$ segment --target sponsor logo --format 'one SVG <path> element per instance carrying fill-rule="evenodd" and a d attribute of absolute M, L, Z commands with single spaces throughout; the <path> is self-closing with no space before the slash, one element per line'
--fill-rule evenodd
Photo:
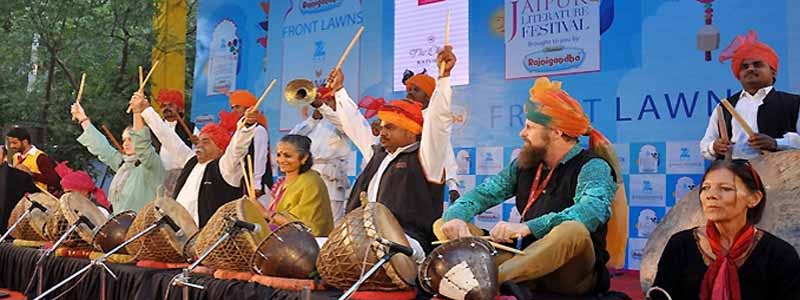
<path fill-rule="evenodd" d="M 575 48 L 564 48 L 562 45 L 557 47 L 551 48 L 546 47 L 545 49 L 528 54 L 524 57 L 523 62 L 524 67 L 530 72 L 551 72 L 565 70 L 579 67 L 585 59 L 585 52 L 583 49 Z"/>
<path fill-rule="evenodd" d="M 338 7 L 342 4 L 343 0 L 305 0 L 300 3 L 300 10 L 303 14 L 307 14 L 318 13 L 333 9 Z"/>

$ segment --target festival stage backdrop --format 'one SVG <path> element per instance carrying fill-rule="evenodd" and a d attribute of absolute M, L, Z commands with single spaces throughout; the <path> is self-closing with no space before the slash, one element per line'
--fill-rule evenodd
<path fill-rule="evenodd" d="M 657 223 L 679 199 L 698 184 L 706 164 L 697 148 L 715 103 L 741 89 L 730 70 L 730 64 L 718 62 L 718 54 L 735 36 L 753 29 L 759 33 L 759 39 L 771 45 L 781 57 L 776 89 L 800 93 L 800 18 L 800 2 L 787 0 L 765 1 L 734 0 L 628 1 L 600 0 L 384 0 L 243 0 L 237 1 L 201 0 L 198 15 L 197 53 L 192 116 L 198 123 L 215 120 L 218 111 L 227 107 L 224 89 L 248 89 L 258 96 L 273 77 L 279 81 L 261 109 L 267 114 L 273 143 L 303 118 L 300 110 L 283 103 L 283 87 L 290 80 L 301 76 L 321 84 L 360 25 L 366 27 L 363 35 L 343 66 L 347 90 L 356 101 L 365 96 L 403 98 L 397 75 L 405 71 L 437 73 L 438 69 L 430 63 L 442 41 L 447 10 L 451 12 L 451 42 L 459 59 L 453 103 L 454 122 L 452 139 L 458 164 L 460 181 L 467 191 L 495 173 L 517 155 L 521 143 L 518 134 L 524 122 L 523 104 L 535 76 L 550 74 L 574 97 L 581 101 L 594 126 L 614 141 L 623 169 L 630 207 L 627 268 L 638 269 L 645 241 Z M 476 218 L 475 222 L 486 229 L 499 220 L 519 220 L 512 199 Z M 351 179 L 358 173 L 363 158 L 354 151 L 349 171 Z M 719 47 L 713 48 L 714 29 L 719 30 Z M 709 44 L 698 50 L 698 36 Z M 712 27 L 705 26 L 705 19 L 710 16 Z M 763 18 L 747 17 L 755 11 Z M 706 62 L 706 50 L 710 51 L 711 60 Z"/>

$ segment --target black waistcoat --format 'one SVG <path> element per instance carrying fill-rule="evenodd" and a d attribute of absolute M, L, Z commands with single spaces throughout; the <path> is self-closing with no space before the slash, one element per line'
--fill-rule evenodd
<path fill-rule="evenodd" d="M 219 166 L 219 158 L 210 162 L 206 167 L 201 184 L 198 199 L 198 208 L 199 226 L 202 228 L 216 211 L 221 206 L 228 202 L 241 198 L 243 193 L 241 188 L 232 186 L 227 183 L 222 176 Z M 198 162 L 195 155 L 185 165 L 177 181 L 174 193 L 172 198 L 177 198 L 191 172 Z"/>
<path fill-rule="evenodd" d="M 757 118 L 758 132 L 765 134 L 773 138 L 782 138 L 787 132 L 797 132 L 796 123 L 798 119 L 798 112 L 800 108 L 800 96 L 783 92 L 777 91 L 773 88 L 764 99 L 762 104 L 758 107 Z M 732 137 L 732 128 L 731 122 L 732 116 L 727 110 L 723 109 L 723 113 L 729 137 Z M 731 104 L 735 107 L 741 95 L 741 91 L 728 99 Z"/>
<path fill-rule="evenodd" d="M 381 178 L 378 195 L 378 202 L 386 206 L 395 216 L 403 228 L 406 234 L 417 240 L 428 254 L 432 248 L 431 242 L 436 240 L 432 230 L 433 223 L 443 214 L 443 203 L 444 187 L 443 183 L 428 182 L 419 158 L 419 145 L 418 143 L 399 154 L 387 167 Z M 373 145 L 374 153 L 371 159 L 356 181 L 348 198 L 347 211 L 349 212 L 360 206 L 359 196 L 362 191 L 366 192 L 370 182 L 377 172 L 382 161 L 388 154 L 381 145 Z"/>
<path fill-rule="evenodd" d="M 592 159 L 601 157 L 582 149 L 580 153 L 555 169 L 549 182 L 543 192 L 530 208 L 522 220 L 527 221 L 549 213 L 560 212 L 575 204 L 574 200 L 579 174 L 583 166 Z M 596 256 L 595 269 L 597 276 L 596 291 L 607 291 L 610 284 L 609 274 L 605 266 L 609 259 L 609 255 L 606 249 L 606 241 L 607 225 L 603 224 L 590 234 Z M 521 214 L 527 203 L 536 173 L 536 168 L 518 170 L 516 198 L 516 206 Z M 522 242 L 526 246 L 535 241 L 534 235 L 530 235 Z M 549 171 L 544 169 L 541 176 L 543 181 Z M 616 176 L 612 168 L 612 176 Z"/>

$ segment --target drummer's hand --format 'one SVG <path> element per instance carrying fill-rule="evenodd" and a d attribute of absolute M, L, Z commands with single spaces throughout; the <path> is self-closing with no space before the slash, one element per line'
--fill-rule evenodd
<path fill-rule="evenodd" d="M 132 96 L 130 102 L 131 110 L 135 113 L 140 113 L 150 106 L 149 102 L 146 97 L 145 97 L 143 92 L 135 92 Z"/>
<path fill-rule="evenodd" d="M 442 233 L 444 234 L 446 238 L 451 240 L 456 239 L 461 237 L 465 237 L 472 236 L 471 232 L 470 232 L 467 224 L 465 221 L 458 219 L 454 219 L 444 223 L 441 228 Z"/>
<path fill-rule="evenodd" d="M 524 223 L 513 223 L 505 222 L 501 221 L 494 226 L 490 232 L 491 239 L 496 242 L 505 243 L 511 243 L 515 239 L 519 237 L 524 237 L 531 234 L 529 227 Z"/>
<path fill-rule="evenodd" d="M 775 139 L 769 136 L 762 133 L 755 133 L 754 135 L 748 138 L 748 145 L 752 148 L 761 150 L 772 151 L 777 150 L 777 143 Z"/>
<path fill-rule="evenodd" d="M 337 92 L 343 88 L 344 76 L 340 68 L 334 68 L 330 73 L 327 79 L 327 82 L 329 89 L 330 87 L 333 92 Z"/>
<path fill-rule="evenodd" d="M 715 154 L 717 155 L 724 156 L 731 149 L 732 145 L 730 141 L 721 139 L 716 139 L 713 144 L 713 149 Z"/>
<path fill-rule="evenodd" d="M 72 104 L 70 110 L 70 112 L 74 120 L 81 122 L 89 118 L 86 115 L 84 110 L 80 104 L 76 102 L 76 103 Z"/>
<path fill-rule="evenodd" d="M 257 110 L 252 107 L 251 108 L 245 111 L 244 120 L 243 118 L 245 126 L 250 127 L 258 122 L 258 119 L 260 114 Z"/>
<path fill-rule="evenodd" d="M 457 60 L 455 55 L 452 51 L 452 46 L 446 45 L 443 50 L 440 51 L 437 56 L 437 66 L 441 66 L 444 62 L 444 69 L 440 77 L 449 77 L 452 69 L 453 69 Z"/>

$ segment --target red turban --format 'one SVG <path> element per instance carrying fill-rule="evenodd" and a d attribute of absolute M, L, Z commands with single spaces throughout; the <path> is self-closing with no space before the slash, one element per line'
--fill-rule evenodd
<path fill-rule="evenodd" d="M 185 103 L 183 94 L 179 91 L 170 89 L 163 89 L 159 91 L 157 99 L 158 103 L 172 103 L 181 108 L 185 108 Z"/>
<path fill-rule="evenodd" d="M 386 104 L 384 98 L 375 98 L 371 96 L 365 96 L 358 102 L 358 108 L 361 108 L 365 109 L 364 115 L 365 119 L 369 119 L 376 115 L 381 108 Z"/>
<path fill-rule="evenodd" d="M 406 86 L 411 84 L 415 85 L 420 88 L 424 92 L 425 92 L 428 97 L 431 97 L 433 92 L 435 88 L 436 82 L 434 78 L 428 75 L 424 74 L 418 74 L 411 77 L 406 81 Z"/>
<path fill-rule="evenodd" d="M 208 124 L 203 127 L 200 134 L 206 134 L 223 152 L 226 149 L 232 137 L 233 133 L 236 129 L 236 124 L 239 118 L 238 114 L 233 112 L 228 112 L 223 110 L 219 112 L 220 122 Z"/>
<path fill-rule="evenodd" d="M 422 104 L 418 102 L 406 99 L 394 100 L 381 107 L 378 113 L 378 117 L 385 122 L 390 123 L 405 129 L 417 135 L 421 133 L 423 123 L 422 108 Z"/>
<path fill-rule="evenodd" d="M 768 45 L 757 40 L 757 33 L 751 29 L 746 36 L 737 36 L 728 47 L 723 50 L 719 57 L 720 63 L 728 59 L 732 59 L 731 67 L 735 78 L 739 79 L 740 66 L 743 60 L 748 59 L 753 59 L 762 60 L 777 72 L 779 63 L 779 59 L 775 51 Z"/>
<path fill-rule="evenodd" d="M 58 174 L 61 178 L 60 184 L 64 190 L 68 190 L 80 192 L 93 193 L 96 203 L 106 208 L 109 208 L 109 203 L 103 190 L 96 187 L 90 175 L 84 171 L 75 171 L 67 166 L 67 161 L 58 164 L 55 169 Z"/>
<path fill-rule="evenodd" d="M 242 106 L 248 108 L 254 106 L 257 102 L 256 96 L 246 90 L 235 90 L 229 94 L 229 102 L 231 106 L 236 105 Z"/>

